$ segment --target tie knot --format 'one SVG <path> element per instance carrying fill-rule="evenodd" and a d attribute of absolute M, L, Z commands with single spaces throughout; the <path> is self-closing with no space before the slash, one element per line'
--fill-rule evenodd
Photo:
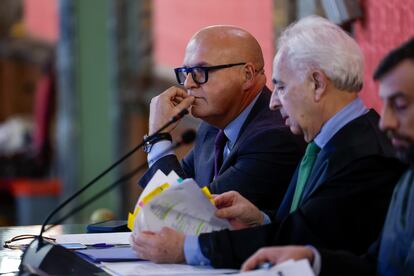
<path fill-rule="evenodd" d="M 227 138 L 223 130 L 220 130 L 217 134 L 217 135 L 215 139 L 215 143 L 216 147 L 223 148 L 223 147 L 225 144 L 227 140 Z"/>
<path fill-rule="evenodd" d="M 313 156 L 318 154 L 320 150 L 319 146 L 317 146 L 315 142 L 311 141 L 313 142 L 309 143 L 306 149 L 306 151 L 305 155 L 308 156 L 312 155 Z"/>

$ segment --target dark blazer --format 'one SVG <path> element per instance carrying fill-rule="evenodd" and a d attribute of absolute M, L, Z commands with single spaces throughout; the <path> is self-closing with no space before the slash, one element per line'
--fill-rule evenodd
<path fill-rule="evenodd" d="M 239 136 L 231 151 L 224 162 L 217 177 L 213 181 L 214 159 L 214 142 L 218 129 L 202 121 L 197 133 L 195 143 L 193 148 L 180 164 L 175 155 L 166 156 L 157 161 L 146 173 L 139 182 L 144 188 L 148 182 L 157 170 L 160 169 L 167 174 L 174 169 L 182 178 L 194 178 L 201 187 L 208 186 L 211 192 L 217 194 L 233 190 L 237 191 L 261 209 L 273 209 L 278 207 L 286 191 L 293 173 L 303 154 L 305 145 L 302 137 L 293 135 L 285 125 L 279 111 L 273 111 L 269 110 L 270 90 L 265 87 L 258 98 L 240 131 Z"/>
<path fill-rule="evenodd" d="M 321 249 L 317 249 L 321 255 L 321 259 L 322 263 L 321 269 L 320 276 L 346 276 L 350 275 L 355 276 L 372 276 L 376 275 L 377 261 L 380 241 L 378 239 L 369 249 L 367 254 L 361 255 L 357 255 L 347 251 L 340 251 Z"/>
<path fill-rule="evenodd" d="M 237 267 L 258 249 L 264 246 L 296 244 L 301 245 L 311 244 L 315 246 L 331 249 L 342 249 L 357 253 L 366 252 L 367 248 L 378 236 L 384 220 L 385 215 L 393 188 L 405 167 L 393 157 L 393 149 L 385 135 L 378 128 L 379 115 L 372 110 L 350 122 L 335 134 L 319 154 L 304 190 L 303 196 L 298 209 L 289 215 L 289 211 L 297 179 L 297 173 L 293 178 L 287 193 L 272 224 L 236 231 L 228 230 L 204 234 L 199 237 L 200 244 L 203 254 L 210 259 L 214 267 Z"/>

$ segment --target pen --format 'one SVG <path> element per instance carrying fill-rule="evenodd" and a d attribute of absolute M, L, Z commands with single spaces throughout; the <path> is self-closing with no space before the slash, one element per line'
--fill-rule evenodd
<path fill-rule="evenodd" d="M 91 247 L 98 248 L 107 248 L 114 247 L 114 245 L 113 244 L 101 243 L 95 243 L 97 244 L 92 244 Z"/>

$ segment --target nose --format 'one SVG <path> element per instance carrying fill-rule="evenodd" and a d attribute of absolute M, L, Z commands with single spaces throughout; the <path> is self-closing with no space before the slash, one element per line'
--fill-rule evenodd
<path fill-rule="evenodd" d="M 198 87 L 198 85 L 194 80 L 191 73 L 187 73 L 186 78 L 184 82 L 184 87 L 187 89 L 191 89 L 197 87 Z"/>
<path fill-rule="evenodd" d="M 276 87 L 275 87 L 272 92 L 271 98 L 270 101 L 269 108 L 272 110 L 276 110 L 282 107 L 281 103 L 277 94 Z"/>
<path fill-rule="evenodd" d="M 391 130 L 395 130 L 399 127 L 398 126 L 399 123 L 394 111 L 386 104 L 385 103 L 382 109 L 379 125 L 380 129 L 384 131 Z"/>

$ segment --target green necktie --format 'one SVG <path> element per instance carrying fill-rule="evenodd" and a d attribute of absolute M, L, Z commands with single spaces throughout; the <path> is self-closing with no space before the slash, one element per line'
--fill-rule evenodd
<path fill-rule="evenodd" d="M 310 142 L 307 146 L 305 154 L 300 164 L 299 173 L 294 195 L 291 206 L 290 213 L 294 212 L 297 208 L 299 204 L 305 185 L 310 174 L 318 153 L 319 153 L 320 149 L 314 142 Z"/>

